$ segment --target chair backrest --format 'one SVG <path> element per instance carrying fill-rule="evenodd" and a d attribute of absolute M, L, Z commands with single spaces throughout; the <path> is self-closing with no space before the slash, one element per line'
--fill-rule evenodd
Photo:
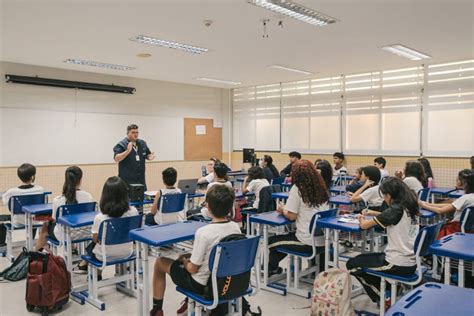
<path fill-rule="evenodd" d="M 222 242 L 219 243 L 212 248 L 209 259 L 209 270 L 213 272 L 214 264 L 217 263 L 217 270 L 216 274 L 217 278 L 237 275 L 251 270 L 255 263 L 260 237 L 258 236 L 237 240 Z M 221 251 L 218 251 L 219 247 Z"/>
<path fill-rule="evenodd" d="M 425 226 L 421 228 L 415 240 L 414 250 L 417 258 L 421 256 L 425 256 L 429 254 L 429 248 L 431 244 L 435 241 L 441 227 L 442 223 L 432 224 L 434 225 Z"/>
<path fill-rule="evenodd" d="M 142 215 L 138 215 L 134 216 L 115 218 L 111 218 L 106 220 L 101 223 L 99 229 L 98 238 L 103 245 L 113 245 L 127 243 L 132 241 L 129 236 L 129 232 L 134 229 L 141 228 L 142 224 Z"/>
<path fill-rule="evenodd" d="M 474 205 L 470 207 L 464 208 L 461 214 L 460 222 L 461 224 L 461 232 L 464 233 L 468 232 L 469 233 L 473 233 L 474 231 Z"/>
<path fill-rule="evenodd" d="M 272 197 L 272 193 L 277 193 L 282 191 L 281 185 L 273 185 L 264 187 L 260 190 L 259 197 L 259 202 L 257 210 L 258 214 L 259 213 L 267 212 L 276 210 L 276 203 L 274 199 Z"/>
<path fill-rule="evenodd" d="M 95 212 L 96 208 L 97 202 L 88 202 L 86 203 L 82 203 L 63 205 L 59 207 L 56 213 L 56 220 L 60 217 L 65 215 L 80 214 L 78 213 Z"/>
<path fill-rule="evenodd" d="M 280 185 L 284 183 L 285 178 L 283 177 L 277 177 L 279 178 L 274 178 L 272 179 L 270 184 L 273 185 Z"/>
<path fill-rule="evenodd" d="M 33 194 L 13 196 L 10 199 L 8 205 L 9 211 L 13 214 L 23 214 L 25 213 L 21 210 L 23 206 L 39 204 L 42 204 L 47 202 L 47 194 L 45 193 L 40 193 L 36 194 Z"/>
<path fill-rule="evenodd" d="M 418 198 L 423 201 L 428 202 L 430 195 L 430 188 L 424 188 L 420 190 L 419 190 L 418 194 Z"/>
<path fill-rule="evenodd" d="M 333 217 L 337 216 L 338 210 L 337 208 L 333 209 L 319 212 L 313 215 L 312 220 L 311 218 L 309 229 L 310 233 L 314 236 L 320 236 L 323 234 L 323 230 L 318 228 L 317 221 L 318 219 L 325 218 Z M 314 225 L 316 221 L 316 226 L 314 226 Z"/>
<path fill-rule="evenodd" d="M 187 203 L 187 194 L 183 193 L 176 193 L 174 194 L 166 194 L 161 196 L 160 198 L 159 205 L 159 209 L 161 213 L 172 213 L 184 211 L 186 207 Z"/>

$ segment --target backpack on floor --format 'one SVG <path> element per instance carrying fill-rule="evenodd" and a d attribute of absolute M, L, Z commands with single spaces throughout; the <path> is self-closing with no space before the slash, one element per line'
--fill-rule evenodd
<path fill-rule="evenodd" d="M 39 308 L 43 315 L 58 311 L 68 302 L 71 285 L 71 278 L 70 273 L 67 269 L 63 257 L 53 255 L 51 252 L 29 252 L 29 261 L 26 292 L 25 298 L 27 310 L 31 312 L 36 308 Z"/>
<path fill-rule="evenodd" d="M 328 315 L 335 316 L 350 316 L 355 314 L 351 303 L 351 278 L 349 272 L 335 268 L 330 269 L 319 273 L 315 279 L 312 292 L 311 311 L 311 316 L 324 316 Z"/>
<path fill-rule="evenodd" d="M 0 277 L 4 280 L 13 281 L 18 281 L 23 279 L 27 277 L 29 258 L 29 254 L 26 248 L 23 248 L 22 252 L 16 258 L 12 264 L 0 273 Z"/>

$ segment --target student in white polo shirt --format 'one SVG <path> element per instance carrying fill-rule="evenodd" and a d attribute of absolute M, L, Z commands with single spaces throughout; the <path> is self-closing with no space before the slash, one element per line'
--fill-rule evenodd
<path fill-rule="evenodd" d="M 388 239 L 387 246 L 384 252 L 361 254 L 348 260 L 346 266 L 349 271 L 360 281 L 368 295 L 373 302 L 378 302 L 380 298 L 380 278 L 363 272 L 363 268 L 373 268 L 378 270 L 382 270 L 388 274 L 402 276 L 412 275 L 416 270 L 416 260 L 414 250 L 415 240 L 419 231 L 417 198 L 413 191 L 400 179 L 396 177 L 388 177 L 380 186 L 380 191 L 388 207 L 382 212 L 367 211 L 359 215 L 359 221 L 361 229 L 369 229 L 377 225 L 386 230 Z M 374 215 L 376 216 L 368 220 L 364 215 Z"/>
<path fill-rule="evenodd" d="M 211 157 L 208 162 L 206 167 L 207 171 L 207 175 L 202 177 L 199 179 L 198 180 L 198 184 L 209 184 L 215 181 L 215 178 L 214 167 L 216 163 L 220 162 L 220 160 L 214 157 Z"/>
<path fill-rule="evenodd" d="M 253 208 L 257 209 L 259 202 L 259 196 L 261 189 L 265 187 L 271 185 L 266 178 L 262 168 L 257 166 L 253 166 L 248 170 L 248 174 L 245 178 L 242 187 L 242 193 L 245 194 L 249 192 L 255 194 L 255 199 L 253 204 Z"/>
<path fill-rule="evenodd" d="M 366 166 L 361 169 L 361 181 L 365 181 L 364 182 L 363 186 L 356 191 L 350 198 L 351 202 L 357 203 L 362 201 L 366 203 L 369 208 L 373 210 L 379 210 L 383 202 L 383 198 L 379 192 L 379 183 L 381 179 L 381 174 L 378 168 L 374 166 Z"/>

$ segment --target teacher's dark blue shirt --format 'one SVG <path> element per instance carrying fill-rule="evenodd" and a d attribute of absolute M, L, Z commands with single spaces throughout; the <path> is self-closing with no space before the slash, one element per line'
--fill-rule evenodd
<path fill-rule="evenodd" d="M 138 139 L 136 143 L 137 145 L 137 150 L 133 149 L 126 158 L 119 162 L 119 172 L 118 176 L 122 179 L 128 184 L 143 184 L 146 190 L 145 171 L 145 164 L 146 158 L 151 152 L 147 145 L 145 141 Z M 118 154 L 125 152 L 127 148 L 129 142 L 128 138 L 125 138 L 117 144 L 113 149 L 114 153 L 114 157 Z M 139 159 L 136 158 L 138 155 Z"/>

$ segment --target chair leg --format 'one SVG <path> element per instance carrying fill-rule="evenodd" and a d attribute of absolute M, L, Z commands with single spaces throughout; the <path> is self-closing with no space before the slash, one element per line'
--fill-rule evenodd
<path fill-rule="evenodd" d="M 102 311 L 105 310 L 105 303 L 103 302 L 98 299 L 98 269 L 89 264 L 88 267 L 88 290 L 89 288 L 88 294 L 86 298 L 86 301 Z"/>
<path fill-rule="evenodd" d="M 12 261 L 14 260 L 13 251 L 13 240 L 12 236 L 13 232 L 11 229 L 7 229 L 6 239 L 7 247 L 7 255 L 6 253 L 7 258 L 11 260 Z"/>
<path fill-rule="evenodd" d="M 391 305 L 395 304 L 397 297 L 397 282 L 393 282 L 392 284 L 391 282 Z"/>
<path fill-rule="evenodd" d="M 385 295 L 386 283 L 384 278 L 381 278 L 380 289 L 380 316 L 383 316 L 385 313 Z"/>
<path fill-rule="evenodd" d="M 189 316 L 193 316 L 195 313 L 195 302 L 189 298 L 188 299 L 188 306 L 187 315 Z"/>

